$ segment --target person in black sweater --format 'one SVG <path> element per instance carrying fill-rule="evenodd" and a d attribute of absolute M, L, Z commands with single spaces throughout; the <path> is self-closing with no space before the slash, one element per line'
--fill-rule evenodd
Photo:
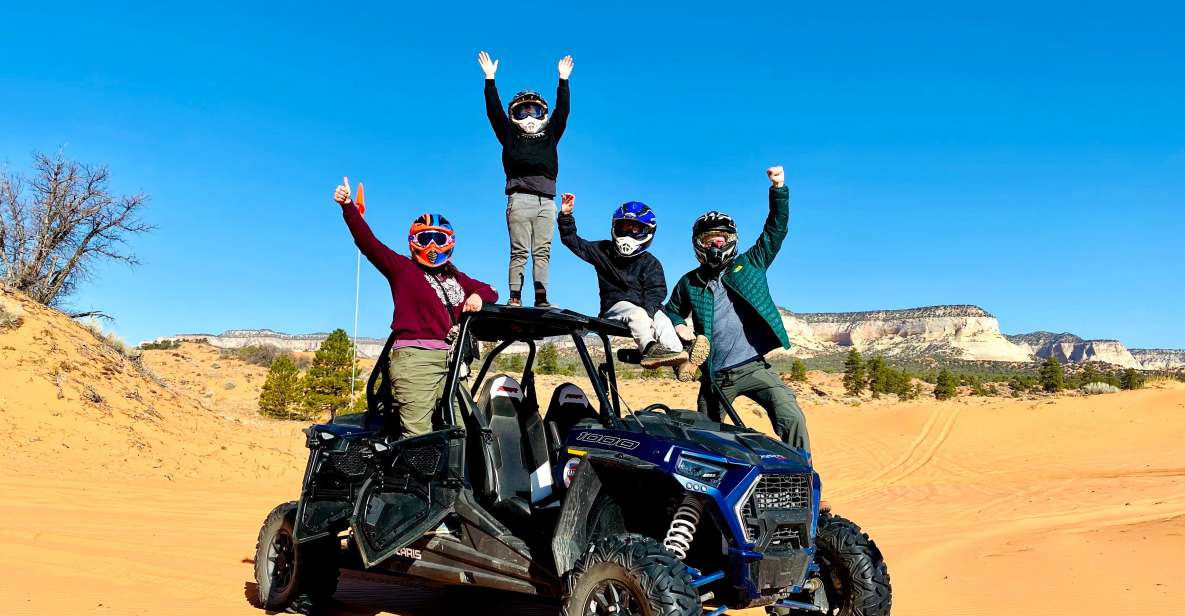
<path fill-rule="evenodd" d="M 574 195 L 565 192 L 562 198 L 562 207 L 558 222 L 562 243 L 578 257 L 594 266 L 598 277 L 601 317 L 620 321 L 628 326 L 642 356 L 642 365 L 650 369 L 666 365 L 677 366 L 687 362 L 688 355 L 682 351 L 684 346 L 670 319 L 662 309 L 668 291 L 661 262 L 647 250 L 653 240 L 657 225 L 655 214 L 646 204 L 634 201 L 625 203 L 614 212 L 612 226 L 613 240 L 589 241 L 578 236 L 574 214 Z"/>
<path fill-rule="evenodd" d="M 508 272 L 510 292 L 509 305 L 520 305 L 526 261 L 529 255 L 533 257 L 533 276 L 536 306 L 549 307 L 547 296 L 548 269 L 556 208 L 554 201 L 558 171 L 557 147 L 566 127 L 569 110 L 569 77 L 574 65 L 571 56 L 566 56 L 558 62 L 559 81 L 554 109 L 550 114 L 546 100 L 535 91 L 522 91 L 514 96 L 504 112 L 495 82 L 498 63 L 483 50 L 477 58 L 485 76 L 484 91 L 487 115 L 494 132 L 502 147 L 502 161 L 506 177 L 505 192 L 507 196 L 507 223 L 511 246 Z"/>

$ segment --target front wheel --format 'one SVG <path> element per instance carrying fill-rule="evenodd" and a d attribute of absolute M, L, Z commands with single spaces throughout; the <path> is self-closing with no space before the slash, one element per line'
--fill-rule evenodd
<path fill-rule="evenodd" d="M 336 536 L 298 544 L 293 533 L 297 508 L 296 501 L 278 505 L 267 517 L 260 530 L 256 547 L 255 570 L 259 606 L 269 610 L 283 611 L 290 608 L 301 613 L 310 613 L 327 604 L 336 590 L 339 573 L 340 544 Z"/>
<path fill-rule="evenodd" d="M 886 563 L 874 542 L 854 523 L 842 517 L 825 513 L 819 517 L 816 560 L 819 565 L 823 589 L 816 591 L 816 602 L 829 616 L 889 616 L 891 608 L 891 586 Z M 825 593 L 825 597 L 818 597 L 818 593 Z"/>
<path fill-rule="evenodd" d="M 566 616 L 701 616 L 703 609 L 689 569 L 654 539 L 634 534 L 622 534 L 599 539 L 568 576 L 562 614 Z"/>

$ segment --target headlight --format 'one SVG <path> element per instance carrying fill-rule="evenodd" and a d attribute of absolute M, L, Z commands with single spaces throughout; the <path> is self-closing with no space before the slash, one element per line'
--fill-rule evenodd
<path fill-rule="evenodd" d="M 676 466 L 676 473 L 682 476 L 713 487 L 718 487 L 726 471 L 724 467 L 680 454 Z"/>

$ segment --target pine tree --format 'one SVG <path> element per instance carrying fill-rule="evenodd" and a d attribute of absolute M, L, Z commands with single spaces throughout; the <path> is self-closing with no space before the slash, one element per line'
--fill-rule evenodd
<path fill-rule="evenodd" d="M 867 382 L 873 398 L 880 398 L 881 393 L 889 393 L 888 382 L 890 377 L 887 371 L 888 369 L 881 354 L 870 359 L 866 364 Z"/>
<path fill-rule="evenodd" d="M 540 374 L 556 374 L 559 372 L 558 363 L 558 351 L 556 345 L 552 343 L 547 343 L 541 346 L 539 351 L 536 372 Z"/>
<path fill-rule="evenodd" d="M 790 374 L 790 380 L 797 382 L 807 382 L 808 379 L 807 374 L 807 370 L 805 364 L 801 359 L 795 358 L 792 364 Z"/>
<path fill-rule="evenodd" d="M 934 391 L 934 397 L 939 400 L 946 400 L 954 397 L 957 392 L 956 380 L 953 374 L 947 369 L 943 368 L 937 376 Z"/>
<path fill-rule="evenodd" d="M 1127 390 L 1133 390 L 1143 387 L 1145 379 L 1143 375 L 1133 368 L 1128 368 L 1123 372 L 1120 380 L 1122 389 Z"/>
<path fill-rule="evenodd" d="M 845 389 L 849 395 L 858 395 L 865 389 L 865 373 L 863 361 L 859 352 L 853 347 L 849 352 L 844 364 L 845 371 L 843 381 Z"/>
<path fill-rule="evenodd" d="M 263 415 L 279 419 L 298 419 L 303 417 L 302 409 L 301 390 L 298 369 L 289 355 L 283 354 L 276 358 L 271 365 L 259 398 L 259 412 Z"/>
<path fill-rule="evenodd" d="M 1080 379 L 1081 385 L 1085 385 L 1099 380 L 1100 376 L 1098 372 L 1090 362 L 1087 362 L 1082 371 Z"/>
<path fill-rule="evenodd" d="M 311 419 L 334 413 L 339 413 L 351 406 L 350 395 L 354 356 L 353 346 L 344 330 L 336 329 L 329 335 L 316 352 L 312 363 L 304 380 L 305 398 L 305 416 Z"/>
<path fill-rule="evenodd" d="M 1064 372 L 1062 367 L 1055 357 L 1051 356 L 1041 364 L 1038 373 L 1039 380 L 1043 390 L 1050 393 L 1054 393 L 1064 389 Z"/>

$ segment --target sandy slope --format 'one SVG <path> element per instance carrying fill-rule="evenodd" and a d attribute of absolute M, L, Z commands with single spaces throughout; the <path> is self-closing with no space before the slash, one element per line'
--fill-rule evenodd
<path fill-rule="evenodd" d="M 875 537 L 891 565 L 897 615 L 1177 613 L 1185 599 L 1185 426 L 1185 386 L 1173 385 L 1099 397 L 1066 397 L 1050 400 L 961 399 L 953 402 L 874 403 L 853 407 L 835 403 L 806 406 L 818 465 L 835 511 L 858 522 Z M 6 614 L 260 614 L 246 601 L 257 524 L 274 504 L 295 497 L 304 458 L 299 424 L 265 421 L 252 416 L 247 376 L 257 385 L 262 376 L 196 348 L 144 360 L 162 377 L 157 384 L 65 318 L 25 305 L 26 321 L 19 329 L 0 331 L 0 426 L 8 436 L 7 460 L 0 468 L 0 593 Z M 364 580 L 350 578 L 339 593 L 343 614 L 441 614 L 437 593 L 415 589 L 382 590 Z M 694 388 L 664 380 L 627 383 L 623 395 L 638 403 L 660 400 L 685 406 L 694 401 Z M 471 613 L 554 613 L 549 604 L 482 597 L 472 600 Z M 744 407 L 745 419 L 757 427 L 768 424 L 752 407 Z"/>

